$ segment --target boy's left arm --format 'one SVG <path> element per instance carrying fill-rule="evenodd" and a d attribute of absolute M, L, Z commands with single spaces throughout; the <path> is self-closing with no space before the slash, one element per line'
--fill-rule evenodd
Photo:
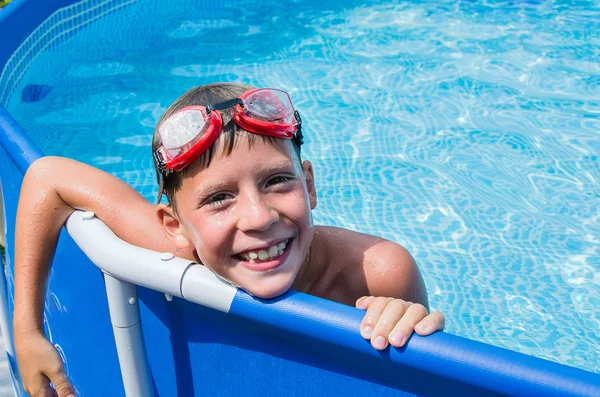
<path fill-rule="evenodd" d="M 366 339 L 370 339 L 373 347 L 379 350 L 383 350 L 390 344 L 397 347 L 403 346 L 413 331 L 422 336 L 426 336 L 444 328 L 444 317 L 442 313 L 438 312 L 429 313 L 426 288 L 420 273 L 410 253 L 400 245 L 389 241 L 384 241 L 369 248 L 365 253 L 363 267 L 370 295 L 359 298 L 356 302 L 356 307 L 367 311 L 361 325 L 361 335 Z"/>

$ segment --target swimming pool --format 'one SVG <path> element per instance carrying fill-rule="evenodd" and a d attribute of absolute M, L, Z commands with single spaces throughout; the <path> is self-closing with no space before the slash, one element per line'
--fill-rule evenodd
<path fill-rule="evenodd" d="M 58 154 L 91 163 L 124 179 L 153 201 L 156 191 L 149 152 L 152 129 L 163 109 L 190 86 L 225 80 L 286 89 L 303 115 L 307 133 L 305 155 L 315 166 L 319 195 L 316 221 L 380 235 L 403 244 L 412 252 L 424 274 L 432 307 L 447 314 L 446 331 L 599 373 L 600 236 L 599 87 L 598 53 L 600 8 L 593 4 L 566 6 L 549 2 L 439 2 L 435 4 L 370 2 L 355 6 L 305 1 L 293 3 L 297 18 L 286 18 L 288 5 L 273 1 L 234 2 L 210 6 L 181 1 L 166 8 L 156 1 L 119 2 L 118 12 L 111 11 L 33 56 L 31 64 L 12 65 L 0 78 L 0 99 L 46 154 Z M 22 91 L 32 84 L 49 86 L 52 90 L 39 102 L 23 102 Z"/>

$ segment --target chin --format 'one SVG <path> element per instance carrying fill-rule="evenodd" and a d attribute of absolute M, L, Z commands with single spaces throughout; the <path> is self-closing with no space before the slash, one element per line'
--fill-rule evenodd
<path fill-rule="evenodd" d="M 275 279 L 266 281 L 257 285 L 255 284 L 248 288 L 241 286 L 240 287 L 249 294 L 258 298 L 265 299 L 270 299 L 275 298 L 287 292 L 291 287 L 293 280 L 291 280 L 288 282 L 275 282 Z"/>

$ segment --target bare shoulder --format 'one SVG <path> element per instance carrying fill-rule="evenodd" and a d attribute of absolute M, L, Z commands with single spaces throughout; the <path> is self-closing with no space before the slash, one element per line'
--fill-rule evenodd
<path fill-rule="evenodd" d="M 388 296 L 422 304 L 428 308 L 428 303 L 426 289 L 420 272 L 411 254 L 401 245 L 385 239 L 379 239 L 379 241 L 369 248 L 365 253 L 363 267 L 369 288 L 370 294 L 376 296 Z"/>
<path fill-rule="evenodd" d="M 409 252 L 399 244 L 379 237 L 345 229 L 321 226 L 321 233 L 327 234 L 333 241 L 328 245 L 338 247 L 338 257 L 333 261 L 342 261 L 345 267 L 344 272 L 350 279 L 346 280 L 346 285 L 352 286 L 354 294 L 392 297 L 420 303 L 428 307 L 427 295 L 423 279 L 413 258 Z"/>

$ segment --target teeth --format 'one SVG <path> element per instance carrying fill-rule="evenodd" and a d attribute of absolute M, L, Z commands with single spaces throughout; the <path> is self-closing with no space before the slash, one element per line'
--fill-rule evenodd
<path fill-rule="evenodd" d="M 278 246 L 270 246 L 268 254 L 269 254 L 269 258 L 273 258 L 278 255 L 279 249 L 278 251 Z"/>
<path fill-rule="evenodd" d="M 256 260 L 262 261 L 282 255 L 286 247 L 289 240 L 286 240 L 278 244 L 270 247 L 269 246 L 268 250 L 261 250 L 257 251 L 247 252 L 243 254 L 240 254 L 240 256 L 254 264 Z"/>

